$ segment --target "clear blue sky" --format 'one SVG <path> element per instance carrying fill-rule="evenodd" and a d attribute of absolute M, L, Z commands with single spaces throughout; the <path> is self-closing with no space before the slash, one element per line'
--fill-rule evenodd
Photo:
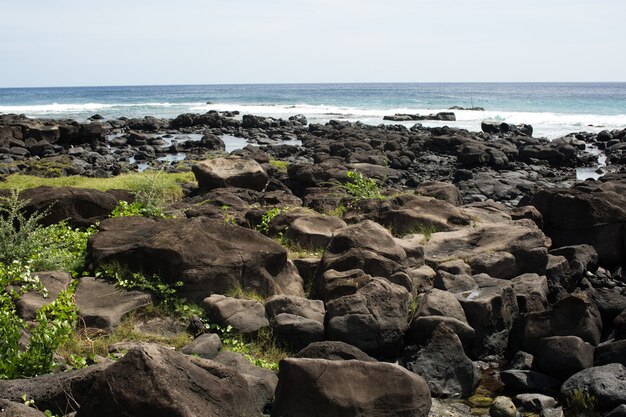
<path fill-rule="evenodd" d="M 98 2 L 81 0 L 0 0 L 0 87 L 27 86 L 326 82 L 535 81 L 626 81 L 626 1 L 622 0 L 199 0 L 111 0 Z"/>

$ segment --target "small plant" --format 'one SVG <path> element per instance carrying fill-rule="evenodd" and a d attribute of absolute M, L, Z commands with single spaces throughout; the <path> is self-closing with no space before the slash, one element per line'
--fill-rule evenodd
<path fill-rule="evenodd" d="M 222 212 L 224 221 L 226 223 L 235 225 L 237 224 L 236 219 L 230 212 L 230 206 L 228 205 L 222 205 L 220 208 Z"/>
<path fill-rule="evenodd" d="M 287 356 L 286 352 L 276 345 L 270 330 L 266 328 L 260 330 L 255 338 L 251 340 L 245 340 L 242 335 L 234 334 L 232 326 L 223 327 L 213 324 L 206 327 L 217 333 L 222 341 L 223 345 L 223 349 L 241 354 L 257 366 L 268 369 L 277 370 L 279 361 Z"/>
<path fill-rule="evenodd" d="M 225 295 L 229 297 L 240 299 L 253 300 L 258 301 L 262 303 L 265 302 L 265 297 L 258 293 L 252 289 L 244 289 L 239 286 L 237 286 L 230 289 Z"/>
<path fill-rule="evenodd" d="M 595 410 L 598 404 L 598 398 L 593 394 L 581 389 L 574 389 L 568 399 L 567 403 L 570 408 L 581 411 L 591 411 Z"/>
<path fill-rule="evenodd" d="M 146 206 L 144 203 L 136 201 L 131 203 L 121 200 L 109 216 L 114 218 L 121 217 L 130 217 L 132 216 L 158 218 L 169 218 L 160 207 L 154 206 Z"/>
<path fill-rule="evenodd" d="M 283 210 L 279 208 L 275 207 L 270 209 L 262 216 L 261 221 L 256 227 L 259 232 L 265 235 L 269 233 L 270 224 L 274 218 L 280 214 Z"/>
<path fill-rule="evenodd" d="M 35 243 L 33 246 L 33 252 L 29 257 L 32 262 L 32 268 L 37 271 L 54 270 L 62 270 L 70 272 L 75 277 L 81 275 L 86 267 L 87 259 L 87 244 L 89 237 L 97 232 L 99 226 L 92 226 L 84 230 L 73 228 L 65 221 L 41 228 L 33 232 L 30 237 Z"/>
<path fill-rule="evenodd" d="M 349 197 L 354 201 L 358 201 L 366 199 L 378 198 L 382 198 L 378 184 L 375 180 L 367 177 L 358 171 L 347 171 L 347 177 L 351 180 L 341 185 L 342 187 Z"/>
<path fill-rule="evenodd" d="M 419 309 L 420 301 L 417 297 L 414 297 L 411 301 L 409 305 L 408 318 L 408 322 L 410 322 L 417 311 Z"/>
<path fill-rule="evenodd" d="M 289 162 L 280 160 L 272 159 L 270 159 L 270 165 L 275 168 L 278 172 L 285 173 L 287 172 L 289 164 Z"/>

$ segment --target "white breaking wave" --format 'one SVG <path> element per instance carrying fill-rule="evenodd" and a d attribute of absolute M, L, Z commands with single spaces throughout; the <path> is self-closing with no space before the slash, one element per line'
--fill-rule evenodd
<path fill-rule="evenodd" d="M 179 114 L 188 112 L 203 113 L 210 110 L 225 111 L 240 111 L 242 115 L 247 114 L 284 118 L 298 114 L 304 114 L 311 123 L 324 123 L 332 119 L 355 121 L 376 125 L 383 123 L 399 123 L 383 121 L 384 116 L 397 114 L 417 114 L 424 115 L 451 110 L 440 108 L 364 108 L 343 106 L 300 104 L 291 105 L 277 104 L 249 104 L 186 102 L 181 103 L 159 102 L 146 102 L 144 103 L 85 103 L 63 104 L 56 103 L 39 105 L 0 105 L 0 113 L 23 113 L 31 117 L 74 117 L 78 119 L 85 119 L 95 113 L 100 113 L 104 116 L 113 118 L 122 116 L 137 117 L 149 115 L 159 117 L 174 117 Z M 425 126 L 433 127 L 446 125 L 476 131 L 480 131 L 480 125 L 483 120 L 496 120 L 512 124 L 526 123 L 532 125 L 536 136 L 555 138 L 572 132 L 609 130 L 626 128 L 626 115 L 571 114 L 550 112 L 525 112 L 490 110 L 482 111 L 452 110 L 456 116 L 457 121 L 419 121 Z M 410 127 L 417 122 L 399 122 Z"/>

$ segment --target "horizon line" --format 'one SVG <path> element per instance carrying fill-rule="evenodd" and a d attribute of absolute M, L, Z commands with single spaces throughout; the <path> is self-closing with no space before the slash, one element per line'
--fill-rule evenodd
<path fill-rule="evenodd" d="M 228 83 L 207 83 L 171 84 L 167 83 L 163 84 L 116 84 L 94 85 L 74 85 L 28 86 L 16 86 L 8 87 L 0 86 L 0 90 L 17 89 L 33 89 L 90 88 L 112 88 L 135 87 L 182 87 L 205 86 L 254 86 L 265 85 L 269 86 L 273 85 L 277 86 L 292 85 L 347 85 L 370 84 L 387 84 L 391 85 L 406 84 L 624 84 L 626 81 L 384 81 L 380 82 L 374 81 L 369 81 L 365 82 L 272 82 Z"/>

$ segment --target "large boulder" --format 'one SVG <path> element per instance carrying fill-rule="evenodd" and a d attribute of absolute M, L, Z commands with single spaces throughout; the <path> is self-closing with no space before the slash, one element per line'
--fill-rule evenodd
<path fill-rule="evenodd" d="M 276 397 L 272 412 L 272 417 L 298 416 L 303 417 L 329 416 L 340 417 L 374 416 L 381 417 L 427 417 L 431 406 L 431 398 L 428 386 L 422 378 L 396 365 L 378 362 L 348 361 L 332 361 L 321 359 L 290 359 L 282 360 L 279 366 L 279 381 L 276 391 Z"/>
<path fill-rule="evenodd" d="M 552 336 L 577 336 L 583 340 L 595 346 L 599 343 L 602 332 L 602 322 L 600 313 L 595 304 L 586 293 L 575 293 L 560 300 L 549 310 L 524 314 L 516 324 L 511 344 L 514 352 L 519 349 L 533 353 L 540 339 Z"/>
<path fill-rule="evenodd" d="M 34 401 L 38 408 L 50 410 L 53 414 L 64 415 L 69 411 L 76 410 L 77 406 L 86 402 L 90 395 L 91 388 L 97 378 L 110 366 L 112 362 L 108 361 L 77 370 L 43 375 L 26 379 L 0 380 L 0 398 L 14 402 L 23 403 L 23 396 Z"/>
<path fill-rule="evenodd" d="M 261 165 L 253 159 L 249 159 L 236 157 L 222 157 L 202 161 L 193 166 L 192 170 L 198 182 L 199 189 L 210 190 L 215 188 L 234 187 L 251 189 L 259 191 L 264 190 L 268 183 L 269 177 Z"/>
<path fill-rule="evenodd" d="M 265 304 L 266 314 L 270 322 L 274 336 L 282 342 L 297 349 L 300 349 L 312 343 L 324 340 L 324 322 L 325 308 L 323 302 L 319 300 L 311 300 L 301 297 L 278 295 L 268 299 Z"/>
<path fill-rule="evenodd" d="M 98 376 L 93 384 L 89 397 L 82 402 L 76 417 L 107 417 L 116 415 L 132 417 L 155 416 L 183 417 L 196 416 L 258 416 L 257 405 L 248 383 L 238 372 L 233 369 L 209 360 L 188 356 L 154 345 L 144 345 L 131 350 L 121 359 Z"/>
<path fill-rule="evenodd" d="M 344 221 L 334 216 L 310 215 L 298 217 L 290 224 L 285 234 L 285 238 L 303 248 L 314 249 L 325 248 L 330 241 L 334 231 L 347 226 Z"/>
<path fill-rule="evenodd" d="M 544 274 L 548 259 L 549 240 L 537 227 L 535 223 L 529 220 L 516 221 L 487 224 L 481 227 L 461 229 L 457 231 L 434 233 L 424 247 L 426 262 L 431 266 L 436 265 L 451 259 L 466 259 L 474 273 L 486 273 L 496 278 L 509 279 L 524 273 L 533 273 Z M 510 265 L 504 267 L 496 262 L 488 264 L 489 268 L 481 268 L 485 254 L 504 252 L 513 256 L 509 258 Z M 506 271 L 506 275 L 500 275 L 498 271 Z"/>
<path fill-rule="evenodd" d="M 220 220 L 213 220 L 201 217 L 190 219 L 156 220 L 139 217 L 124 217 L 102 221 L 99 232 L 89 240 L 89 250 L 95 265 L 118 263 L 132 271 L 159 275 L 164 282 L 171 284 L 181 281 L 183 285 L 178 290 L 179 294 L 199 302 L 214 293 L 223 294 L 235 288 L 250 289 L 264 295 L 284 294 L 303 295 L 302 281 L 295 267 L 287 258 L 287 252 L 279 244 L 255 231 L 232 225 Z"/>
<path fill-rule="evenodd" d="M 446 324 L 442 323 L 436 328 L 427 344 L 421 349 L 408 349 L 402 362 L 403 366 L 425 379 L 428 383 L 432 395 L 438 397 L 466 397 L 472 394 L 480 378 L 480 372 L 474 364 L 465 354 L 463 347 L 459 338 Z"/>
<path fill-rule="evenodd" d="M 406 289 L 383 278 L 368 276 L 357 270 L 361 275 L 355 281 L 350 277 L 343 280 L 345 284 L 345 295 L 334 298 L 326 303 L 326 331 L 329 340 L 338 340 L 354 345 L 370 355 L 384 357 L 392 357 L 398 354 L 402 347 L 404 335 L 407 328 L 407 319 L 409 311 L 409 301 L 410 295 Z"/>
<path fill-rule="evenodd" d="M 584 186 L 572 189 L 555 189 L 541 190 L 534 195 L 531 202 L 542 214 L 544 221 L 544 230 L 552 239 L 554 247 L 584 244 L 591 244 L 597 252 L 600 264 L 605 265 L 618 265 L 623 263 L 625 254 L 624 225 L 626 221 L 626 196 L 622 193 L 610 189 L 610 182 L 596 187 Z"/>
<path fill-rule="evenodd" d="M 405 250 L 397 244 L 392 235 L 383 226 L 371 221 L 365 221 L 360 223 L 336 230 L 329 244 L 324 253 L 313 288 L 315 295 L 323 299 L 323 287 L 326 283 L 322 276 L 327 270 L 344 271 L 359 269 L 368 274 L 387 278 L 396 273 L 405 271 L 407 258 Z"/>
<path fill-rule="evenodd" d="M 562 384 L 559 397 L 562 404 L 576 405 L 576 400 L 586 398 L 594 405 L 597 410 L 608 411 L 622 404 L 626 404 L 626 367 L 621 364 L 611 364 L 607 365 L 589 368 L 581 371 L 573 375 Z"/>
<path fill-rule="evenodd" d="M 73 227 L 87 227 L 107 218 L 118 204 L 118 200 L 110 193 L 93 189 L 69 187 L 60 187 L 43 186 L 25 190 L 20 193 L 19 198 L 26 201 L 24 212 L 31 214 L 37 211 L 41 212 L 46 211 L 48 215 L 41 221 L 46 225 L 54 224 L 66 219 Z"/>
<path fill-rule="evenodd" d="M 575 336 L 554 336 L 545 338 L 540 340 L 535 351 L 535 359 L 538 366 L 541 371 L 547 374 L 564 380 L 576 373 L 584 369 L 592 367 L 594 363 L 594 348 L 590 344 Z"/>
<path fill-rule="evenodd" d="M 519 314 L 519 309 L 513 287 L 509 281 L 478 275 L 474 277 L 480 288 L 458 295 L 469 324 L 475 331 L 476 335 L 472 352 L 473 357 L 481 357 L 493 354 L 503 354 L 508 345 L 509 337 L 513 325 Z"/>

